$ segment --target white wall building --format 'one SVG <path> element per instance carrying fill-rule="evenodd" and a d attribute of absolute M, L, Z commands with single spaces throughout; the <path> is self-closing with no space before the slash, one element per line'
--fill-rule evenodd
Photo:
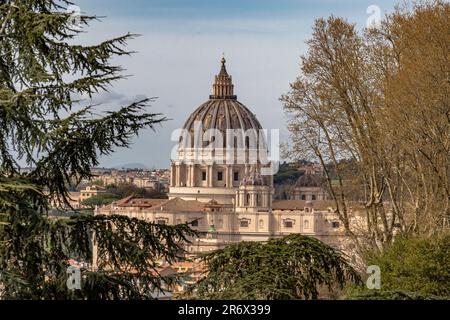
<path fill-rule="evenodd" d="M 326 194 L 315 185 L 310 189 L 296 189 L 291 200 L 273 201 L 273 175 L 263 175 L 262 170 L 272 165 L 266 161 L 267 151 L 265 139 L 257 133 L 262 128 L 254 113 L 237 100 L 231 78 L 228 74 L 225 65 L 226 60 L 222 58 L 222 65 L 213 85 L 213 93 L 210 98 L 193 112 L 184 125 L 184 130 L 179 139 L 177 158 L 172 160 L 169 200 L 152 200 L 127 198 L 97 210 L 96 214 L 121 214 L 154 222 L 168 224 L 178 224 L 196 220 L 193 227 L 202 232 L 203 236 L 196 240 L 189 246 L 188 251 L 195 252 L 213 250 L 238 241 L 264 241 L 272 237 L 279 237 L 293 233 L 299 233 L 316 237 L 334 246 L 339 246 L 344 237 L 342 228 L 334 211 L 332 202 L 326 200 Z M 206 137 L 206 141 L 198 141 L 198 136 Z"/>

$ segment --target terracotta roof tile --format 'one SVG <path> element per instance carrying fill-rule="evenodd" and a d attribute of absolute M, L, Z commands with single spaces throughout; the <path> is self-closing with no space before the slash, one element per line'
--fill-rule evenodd
<path fill-rule="evenodd" d="M 194 212 L 203 212 L 204 207 L 205 209 L 206 204 L 195 200 L 188 201 L 180 198 L 173 198 L 175 199 L 168 200 L 164 202 L 154 206 L 152 209 L 155 211 L 167 211 L 171 212 L 175 211 Z"/>
<path fill-rule="evenodd" d="M 123 199 L 117 201 L 113 203 L 113 206 L 122 207 L 147 207 L 147 208 L 155 206 L 167 201 L 167 199 L 153 199 L 137 198 L 134 196 L 130 196 Z"/>

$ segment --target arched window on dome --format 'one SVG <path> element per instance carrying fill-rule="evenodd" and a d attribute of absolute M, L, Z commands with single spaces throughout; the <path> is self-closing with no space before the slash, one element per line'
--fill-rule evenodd
<path fill-rule="evenodd" d="M 187 148 L 193 148 L 197 146 L 194 146 L 194 129 L 191 129 L 187 135 L 186 136 L 187 141 L 186 139 L 184 143 L 184 144 L 186 147 Z"/>
<path fill-rule="evenodd" d="M 225 118 L 223 114 L 220 114 L 218 118 L 217 124 L 217 128 L 219 129 L 223 129 L 225 124 L 224 121 L 225 123 Z"/>
<path fill-rule="evenodd" d="M 204 128 L 210 128 L 210 127 L 212 116 L 211 114 L 207 114 L 204 121 Z"/>
<path fill-rule="evenodd" d="M 246 196 L 246 200 L 245 205 L 248 206 L 250 205 L 250 200 L 251 198 L 249 193 L 247 193 Z"/>

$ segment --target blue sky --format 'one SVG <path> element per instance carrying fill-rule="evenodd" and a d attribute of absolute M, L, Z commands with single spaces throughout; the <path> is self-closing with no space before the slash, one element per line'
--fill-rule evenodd
<path fill-rule="evenodd" d="M 106 17 L 100 22 L 93 23 L 79 39 L 80 43 L 91 44 L 129 32 L 142 35 L 129 43 L 129 49 L 138 52 L 131 57 L 118 58 L 115 62 L 123 66 L 131 78 L 115 83 L 108 94 L 104 93 L 95 98 L 95 102 L 103 103 L 103 109 L 113 109 L 140 96 L 159 97 L 152 105 L 151 111 L 164 113 L 171 120 L 155 131 L 143 130 L 129 149 L 121 149 L 101 161 L 101 165 L 107 167 L 130 163 L 141 163 L 147 166 L 164 168 L 169 166 L 170 154 L 174 144 L 170 139 L 172 131 L 181 127 L 189 114 L 208 98 L 214 76 L 219 70 L 220 54 L 225 53 L 228 71 L 232 74 L 238 99 L 252 110 L 266 129 L 281 129 L 281 141 L 286 141 L 288 134 L 285 129 L 285 119 L 279 97 L 288 91 L 290 83 L 298 76 L 300 56 L 306 52 L 305 41 L 311 36 L 311 27 L 315 19 L 332 15 L 345 17 L 363 29 L 369 16 L 366 9 L 372 5 L 378 5 L 382 14 L 393 11 L 394 1 L 339 0 L 323 0 L 239 0 L 218 1 L 210 0 L 73 0 L 83 13 Z"/>

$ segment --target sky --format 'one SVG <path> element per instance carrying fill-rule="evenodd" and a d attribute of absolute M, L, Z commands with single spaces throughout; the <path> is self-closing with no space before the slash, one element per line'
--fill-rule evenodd
<path fill-rule="evenodd" d="M 139 163 L 151 168 L 168 168 L 172 149 L 176 145 L 171 139 L 172 131 L 182 127 L 191 112 L 208 99 L 214 76 L 219 72 L 221 54 L 226 54 L 228 72 L 232 75 L 238 100 L 254 112 L 264 129 L 280 129 L 280 142 L 288 141 L 289 134 L 286 129 L 286 118 L 279 98 L 289 90 L 289 85 L 300 73 L 300 56 L 306 53 L 305 41 L 311 37 L 311 29 L 315 19 L 332 15 L 344 17 L 353 22 L 361 29 L 375 12 L 371 10 L 373 4 L 379 8 L 381 15 L 393 11 L 395 1 L 375 0 L 231 0 L 225 1 L 207 0 L 74 0 L 84 14 L 102 16 L 101 22 L 93 22 L 77 40 L 82 44 L 94 44 L 129 32 L 141 35 L 128 43 L 128 49 L 137 52 L 130 57 L 115 58 L 114 62 L 122 66 L 130 77 L 113 84 L 108 93 L 102 93 L 94 98 L 94 103 L 101 103 L 100 110 L 115 110 L 120 106 L 142 97 L 157 97 L 151 105 L 150 112 L 162 113 L 170 120 L 152 130 L 142 130 L 128 149 L 119 149 L 110 156 L 101 158 L 101 167 L 116 167 L 131 163 Z"/>

